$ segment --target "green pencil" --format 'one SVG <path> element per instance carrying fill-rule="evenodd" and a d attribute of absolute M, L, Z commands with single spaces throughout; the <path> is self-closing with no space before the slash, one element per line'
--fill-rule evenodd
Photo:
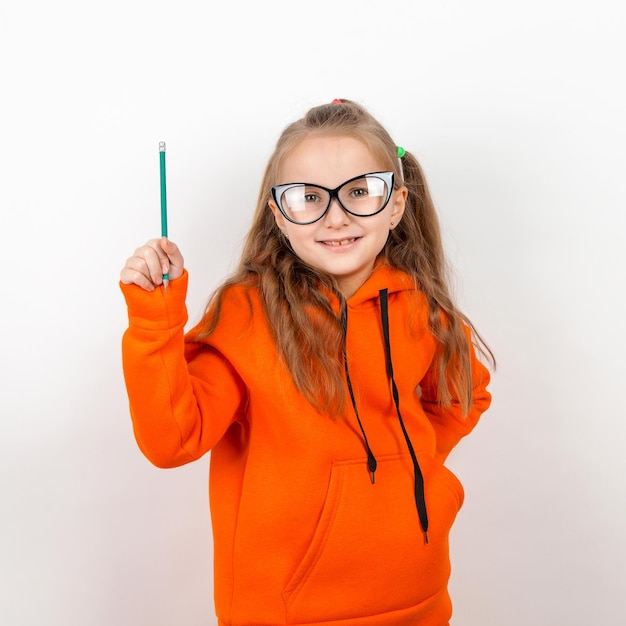
<path fill-rule="evenodd" d="M 160 190 L 161 212 L 161 237 L 168 237 L 167 216 L 167 206 L 166 183 L 166 169 L 165 160 L 166 144 L 162 140 L 159 144 L 160 166 Z M 166 291 L 168 288 L 169 278 L 169 274 L 163 274 L 163 284 Z"/>

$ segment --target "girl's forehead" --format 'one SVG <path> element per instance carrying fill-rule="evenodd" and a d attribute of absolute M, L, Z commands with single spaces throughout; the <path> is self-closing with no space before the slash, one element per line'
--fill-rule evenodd
<path fill-rule="evenodd" d="M 348 135 L 316 135 L 306 136 L 293 146 L 284 156 L 279 172 L 280 184 L 292 182 L 311 182 L 333 187 L 348 179 L 358 175 L 385 169 L 385 165 L 364 142 L 355 137 Z"/>

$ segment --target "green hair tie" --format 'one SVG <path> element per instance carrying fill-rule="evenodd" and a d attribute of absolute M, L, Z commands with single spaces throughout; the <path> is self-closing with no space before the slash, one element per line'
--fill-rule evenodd
<path fill-rule="evenodd" d="M 400 146 L 397 146 L 397 155 L 400 159 L 405 156 L 406 152 L 404 148 Z"/>

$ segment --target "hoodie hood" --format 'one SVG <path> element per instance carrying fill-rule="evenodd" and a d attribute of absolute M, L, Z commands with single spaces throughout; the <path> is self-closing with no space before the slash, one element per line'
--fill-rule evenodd
<path fill-rule="evenodd" d="M 386 289 L 389 295 L 399 292 L 406 291 L 412 291 L 416 290 L 414 281 L 405 273 L 392 268 L 386 264 L 382 264 L 376 268 L 371 275 L 352 297 L 346 300 L 349 308 L 354 308 L 369 304 L 379 307 L 379 294 L 381 290 Z"/>

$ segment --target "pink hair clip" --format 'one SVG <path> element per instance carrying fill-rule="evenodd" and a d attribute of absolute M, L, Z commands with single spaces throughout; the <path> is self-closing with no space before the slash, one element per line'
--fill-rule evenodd
<path fill-rule="evenodd" d="M 330 103 L 333 104 L 342 104 L 342 101 L 339 99 L 335 99 Z"/>

